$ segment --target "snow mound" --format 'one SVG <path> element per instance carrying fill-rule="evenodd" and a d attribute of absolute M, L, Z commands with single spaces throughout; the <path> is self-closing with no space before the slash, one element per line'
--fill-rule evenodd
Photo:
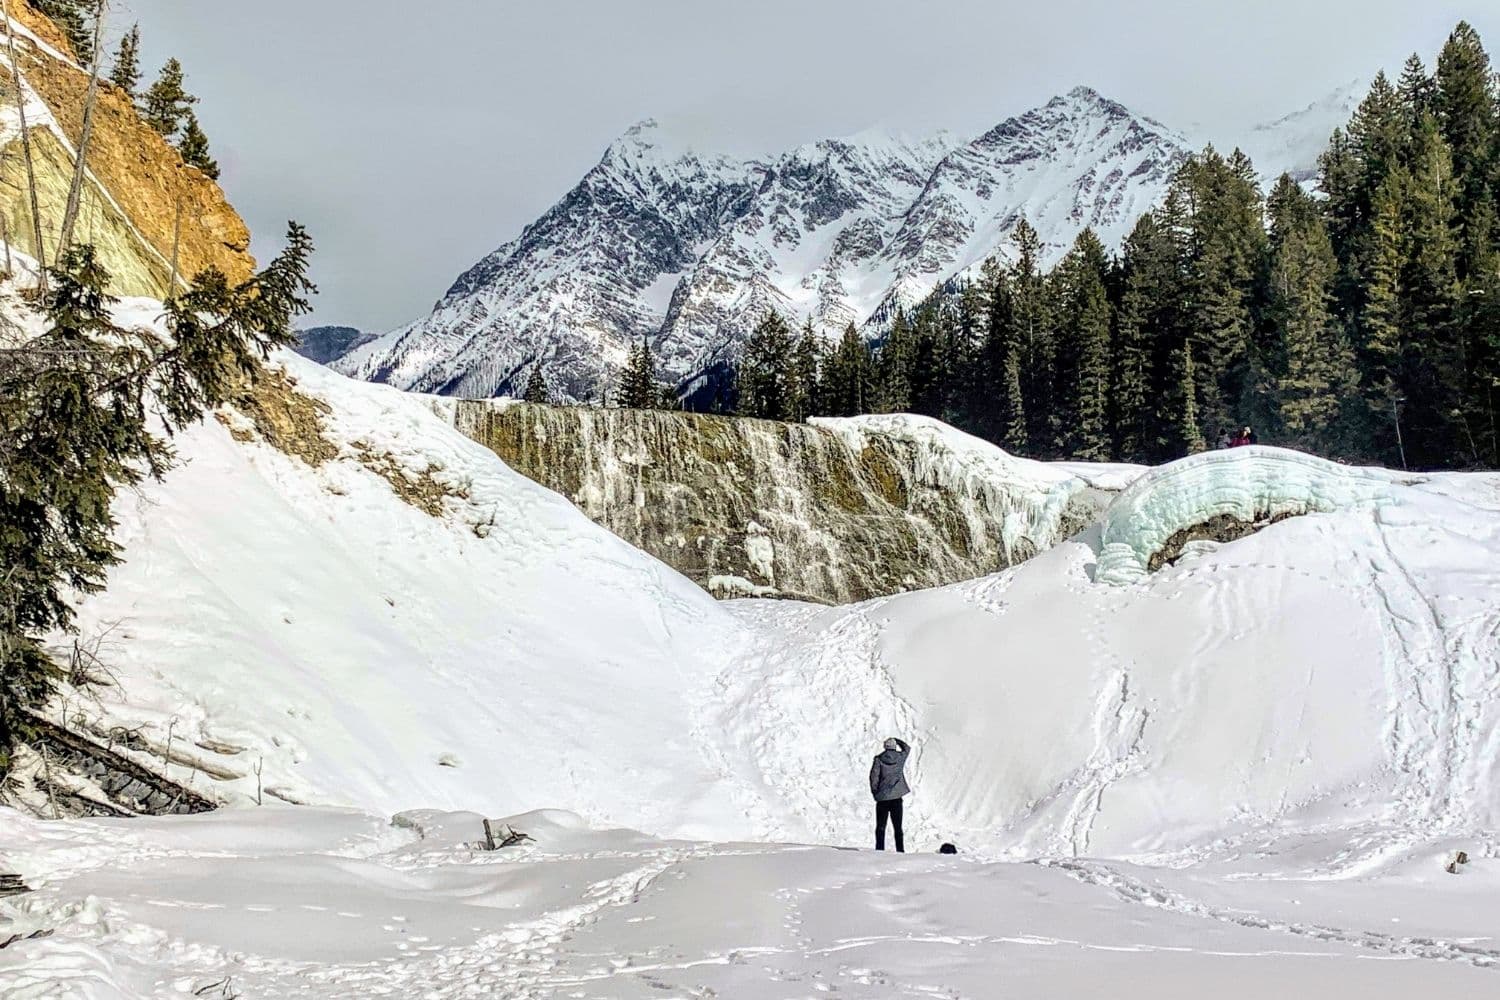
<path fill-rule="evenodd" d="M 1171 538 L 1224 516 L 1249 524 L 1295 515 L 1327 512 L 1391 502 L 1392 475 L 1380 470 L 1350 468 L 1295 451 L 1263 446 L 1253 446 L 1197 454 L 1145 473 L 1112 502 L 1103 516 L 1097 580 L 1125 585 L 1143 578 Z"/>

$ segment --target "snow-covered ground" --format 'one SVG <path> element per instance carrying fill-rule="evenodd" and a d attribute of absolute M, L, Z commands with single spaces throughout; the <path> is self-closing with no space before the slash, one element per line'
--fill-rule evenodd
<path fill-rule="evenodd" d="M 1371 996 L 1482 995 L 1500 951 L 1496 825 L 1500 807 L 1500 477 L 1394 477 L 1262 448 L 1197 457 L 1136 479 L 1094 528 L 1001 575 L 839 609 L 752 600 L 721 605 L 454 431 L 443 403 L 355 382 L 283 355 L 301 390 L 328 403 L 324 433 L 336 454 L 316 468 L 213 420 L 181 437 L 182 468 L 119 505 L 127 561 L 80 616 L 86 634 L 103 635 L 116 685 L 53 707 L 73 728 L 138 730 L 141 759 L 233 808 L 193 819 L 42 823 L 0 810 L 0 862 L 38 890 L 0 902 L 0 936 L 54 930 L 0 949 L 0 996 L 189 997 L 228 976 L 216 996 L 1077 996 L 1106 984 L 1122 996 L 1315 995 L 1349 985 Z M 868 759 L 892 733 L 914 743 L 907 858 L 835 850 L 869 841 Z M 1191 542 L 1178 562 L 1149 573 L 1150 555 L 1176 533 L 1217 514 L 1257 520 L 1307 511 L 1235 543 Z M 490 855 L 460 845 L 480 838 L 479 817 L 568 809 L 516 820 L 538 843 Z M 968 455 L 961 474 L 1005 474 L 1011 459 Z M 396 498 L 389 476 L 426 497 L 427 511 Z M 1442 866 L 1460 848 L 1475 860 L 1457 877 Z M 1095 477 L 1120 487 L 1138 472 L 1115 466 Z"/>
<path fill-rule="evenodd" d="M 1473 859 L 1462 876 L 1447 875 L 1438 850 L 1428 850 L 1375 876 L 1335 880 L 1304 871 L 1296 849 L 1261 851 L 1205 868 L 1145 868 L 1124 863 L 1062 859 L 1010 863 L 932 853 L 897 855 L 816 846 L 659 840 L 624 830 L 590 830 L 569 813 L 547 812 L 509 820 L 536 841 L 489 854 L 472 846 L 481 818 L 477 814 L 406 813 L 389 822 L 359 812 L 286 807 L 216 813 L 186 819 L 42 823 L 0 811 L 0 833 L 13 860 L 45 882 L 13 920 L 14 933 L 56 928 L 54 936 L 0 950 L 0 992 L 9 1000 L 39 997 L 102 1000 L 192 996 L 258 998 L 775 998 L 1196 997 L 1329 996 L 1336 989 L 1367 997 L 1485 997 L 1500 977 L 1500 860 Z"/>

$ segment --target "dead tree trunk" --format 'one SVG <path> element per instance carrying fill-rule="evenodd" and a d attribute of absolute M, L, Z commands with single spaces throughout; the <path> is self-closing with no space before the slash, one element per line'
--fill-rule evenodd
<path fill-rule="evenodd" d="M 93 40 L 94 51 L 75 166 L 59 236 L 59 255 L 66 253 L 71 244 L 78 213 L 81 194 L 87 171 L 86 162 L 93 129 L 94 112 L 98 89 L 100 60 L 99 53 L 107 7 L 106 0 L 98 0 L 95 12 Z"/>
<path fill-rule="evenodd" d="M 179 280 L 179 262 L 182 222 L 182 208 L 181 175 L 180 168 L 176 176 L 176 194 L 174 212 L 174 230 L 170 266 L 170 274 L 166 297 L 169 301 L 175 297 Z"/>
<path fill-rule="evenodd" d="M 17 92 L 18 113 L 33 221 L 35 255 L 39 270 L 39 288 L 44 294 L 47 289 L 47 274 L 34 162 L 29 130 L 26 117 L 26 94 L 16 49 L 14 28 L 8 6 L 9 0 L 0 0 L 0 8 L 4 15 L 12 73 Z"/>

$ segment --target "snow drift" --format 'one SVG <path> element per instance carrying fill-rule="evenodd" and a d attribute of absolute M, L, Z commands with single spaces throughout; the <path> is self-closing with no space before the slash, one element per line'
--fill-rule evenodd
<path fill-rule="evenodd" d="M 626 544 L 453 429 L 447 403 L 347 380 L 289 355 L 279 358 L 305 395 L 321 401 L 328 458 L 315 466 L 258 441 L 241 417 L 226 413 L 181 440 L 184 467 L 120 507 L 126 559 L 106 593 L 84 603 L 83 628 L 108 635 L 119 684 L 90 699 L 74 693 L 56 712 L 97 732 L 121 725 L 143 732 L 171 775 L 232 804 L 260 797 L 389 811 L 421 805 L 502 813 L 552 806 L 662 834 L 864 843 L 868 821 L 862 773 L 882 737 L 899 732 L 916 744 L 911 828 L 918 848 L 954 837 L 985 853 L 1148 856 L 1317 825 L 1378 830 L 1362 857 L 1398 842 L 1492 826 L 1497 817 L 1500 496 L 1494 476 L 1446 476 L 1415 483 L 1264 448 L 1198 456 L 1146 474 L 1113 502 L 1099 524 L 1007 572 L 963 584 L 833 609 L 768 601 L 717 604 L 683 577 Z M 1144 571 L 1165 538 L 1226 511 L 1253 520 L 1304 512 L 1230 544 L 1196 543 L 1154 574 Z M 1005 477 L 1024 465 L 972 439 L 947 438 L 936 477 Z M 892 417 L 863 423 L 917 441 L 947 434 L 931 422 Z M 1065 467 L 1055 476 L 1120 486 L 1137 471 Z"/>

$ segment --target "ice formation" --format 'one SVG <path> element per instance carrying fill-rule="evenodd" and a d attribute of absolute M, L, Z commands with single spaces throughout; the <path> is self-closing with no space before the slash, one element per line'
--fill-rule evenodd
<path fill-rule="evenodd" d="M 1288 449 L 1253 446 L 1197 454 L 1147 472 L 1110 503 L 1103 516 L 1097 577 L 1098 581 L 1123 585 L 1145 577 L 1152 559 L 1172 537 L 1223 516 L 1250 524 L 1286 516 L 1333 511 L 1391 502 L 1393 476 L 1382 470 L 1351 468 Z"/>

